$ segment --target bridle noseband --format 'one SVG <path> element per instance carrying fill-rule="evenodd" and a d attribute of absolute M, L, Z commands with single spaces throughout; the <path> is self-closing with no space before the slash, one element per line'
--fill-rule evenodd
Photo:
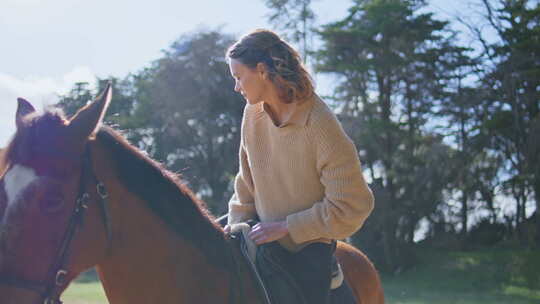
<path fill-rule="evenodd" d="M 74 209 L 68 223 L 68 225 L 56 258 L 51 266 L 45 281 L 34 281 L 7 275 L 0 275 L 0 285 L 7 285 L 34 292 L 40 295 L 40 299 L 39 303 L 48 304 L 62 304 L 60 297 L 60 289 L 65 286 L 69 271 L 66 268 L 70 253 L 70 248 L 76 232 L 82 225 L 85 215 L 90 203 L 90 194 L 86 191 L 86 187 L 89 177 L 96 186 L 96 192 L 99 198 L 102 213 L 107 234 L 107 240 L 109 247 L 112 237 L 112 232 L 110 222 L 110 216 L 107 203 L 108 193 L 103 183 L 96 178 L 92 165 L 90 149 L 88 144 L 83 156 L 81 173 L 78 194 Z"/>

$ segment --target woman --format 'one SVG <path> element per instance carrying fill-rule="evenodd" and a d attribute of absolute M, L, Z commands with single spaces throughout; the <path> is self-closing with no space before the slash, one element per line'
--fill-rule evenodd
<path fill-rule="evenodd" d="M 276 34 L 268 30 L 256 30 L 244 36 L 228 49 L 227 55 L 230 71 L 236 82 L 235 88 L 247 101 L 242 120 L 239 171 L 235 179 L 234 194 L 229 202 L 228 226 L 256 218 L 260 221 L 248 235 L 261 248 L 272 252 L 296 274 L 295 283 L 305 291 L 306 303 L 328 303 L 331 259 L 333 252 L 333 240 L 346 238 L 359 229 L 373 208 L 373 196 L 362 175 L 358 154 L 352 141 L 348 138 L 334 114 L 315 93 L 311 78 L 303 65 L 298 52 Z"/>

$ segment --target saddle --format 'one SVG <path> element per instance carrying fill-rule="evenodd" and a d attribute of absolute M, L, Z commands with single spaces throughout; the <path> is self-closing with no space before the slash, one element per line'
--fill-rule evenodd
<path fill-rule="evenodd" d="M 231 233 L 230 238 L 230 246 L 234 268 L 232 271 L 235 275 L 232 288 L 231 299 L 229 299 L 229 303 L 248 303 L 245 299 L 250 299 L 250 304 L 272 304 L 270 300 L 268 292 L 256 268 L 256 265 L 250 260 L 246 242 L 243 235 L 240 233 Z M 253 294 L 248 294 L 250 292 Z"/>
<path fill-rule="evenodd" d="M 249 223 L 244 223 L 236 224 L 231 227 L 231 239 L 233 246 L 238 247 L 232 252 L 237 252 L 238 258 L 244 266 L 242 267 L 250 271 L 249 276 L 256 286 L 257 292 L 258 304 L 283 304 L 283 300 L 287 303 L 296 303 L 307 304 L 304 298 L 303 293 L 296 285 L 292 276 L 285 268 L 273 263 L 264 257 L 264 253 L 257 252 L 257 246 L 247 235 L 255 223 L 254 221 Z M 332 262 L 332 274 L 330 298 L 330 303 L 337 303 L 342 304 L 355 303 L 355 299 L 349 287 L 344 280 L 344 276 L 337 259 L 333 255 Z M 266 285 L 271 283 L 272 278 L 264 274 L 269 272 L 275 273 L 280 281 L 286 282 L 285 287 L 278 291 L 274 290 L 269 290 Z M 272 303 L 271 299 L 277 296 L 271 295 L 270 292 L 279 293 L 280 303 Z M 265 259 L 264 263 L 256 261 L 258 255 L 260 259 Z M 262 274 L 258 268 L 265 268 Z"/>

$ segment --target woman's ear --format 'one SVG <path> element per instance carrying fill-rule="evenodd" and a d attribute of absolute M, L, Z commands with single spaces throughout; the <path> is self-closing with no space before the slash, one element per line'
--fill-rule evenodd
<path fill-rule="evenodd" d="M 267 80 L 268 75 L 267 70 L 267 68 L 265 64 L 261 62 L 259 62 L 256 67 L 257 73 L 261 76 L 263 80 Z"/>

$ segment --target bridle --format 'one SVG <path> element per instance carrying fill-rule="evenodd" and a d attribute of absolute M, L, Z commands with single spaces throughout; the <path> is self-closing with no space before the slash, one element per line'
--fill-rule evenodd
<path fill-rule="evenodd" d="M 40 299 L 38 303 L 49 304 L 62 304 L 60 297 L 61 290 L 66 284 L 69 271 L 67 269 L 67 262 L 69 258 L 71 245 L 77 230 L 82 226 L 86 212 L 91 202 L 90 197 L 90 193 L 86 192 L 86 187 L 89 180 L 94 185 L 98 196 L 106 230 L 107 236 L 108 249 L 109 249 L 112 237 L 110 218 L 107 201 L 108 193 L 103 183 L 98 180 L 94 173 L 89 145 L 87 145 L 83 157 L 78 194 L 74 209 L 70 218 L 56 258 L 52 264 L 44 281 L 35 281 L 8 275 L 4 275 L 0 274 L 0 285 L 6 285 L 34 292 L 40 295 Z"/>

